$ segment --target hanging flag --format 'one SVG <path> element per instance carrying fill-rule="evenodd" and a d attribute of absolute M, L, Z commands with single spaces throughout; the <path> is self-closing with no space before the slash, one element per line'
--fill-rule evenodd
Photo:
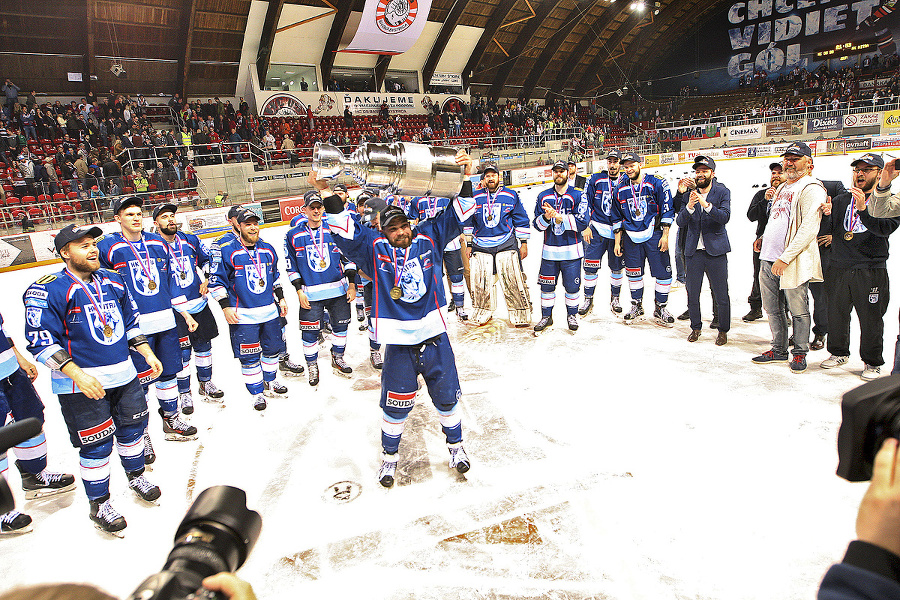
<path fill-rule="evenodd" d="M 353 13 L 347 25 L 338 51 L 364 53 L 387 54 L 391 55 L 400 54 L 410 49 L 422 33 L 430 10 L 431 0 L 366 0 L 365 6 L 360 18 L 359 13 Z"/>

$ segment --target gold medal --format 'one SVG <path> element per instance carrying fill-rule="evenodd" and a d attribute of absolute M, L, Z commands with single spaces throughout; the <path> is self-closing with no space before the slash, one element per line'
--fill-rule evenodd
<path fill-rule="evenodd" d="M 393 300 L 398 300 L 400 299 L 402 295 L 402 291 L 400 287 L 398 286 L 393 286 L 390 291 L 390 295 Z"/>
<path fill-rule="evenodd" d="M 319 264 L 320 268 L 326 268 L 327 264 L 325 258 L 321 259 Z"/>
<path fill-rule="evenodd" d="M 104 336 L 108 338 L 112 337 L 113 333 L 113 329 L 110 325 L 106 324 L 103 330 Z"/>
<path fill-rule="evenodd" d="M 184 280 L 186 279 L 186 272 L 182 272 L 180 273 L 180 277 L 183 281 Z"/>
<path fill-rule="evenodd" d="M 156 282 L 151 280 L 148 284 L 148 289 L 151 291 L 155 290 L 157 287 L 157 286 Z"/>
<path fill-rule="evenodd" d="M 846 232 L 843 237 L 844 237 L 845 240 L 849 241 L 853 239 L 854 235 L 852 232 Z"/>

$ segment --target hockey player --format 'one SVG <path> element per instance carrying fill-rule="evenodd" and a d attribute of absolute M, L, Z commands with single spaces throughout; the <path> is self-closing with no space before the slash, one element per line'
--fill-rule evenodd
<path fill-rule="evenodd" d="M 168 202 L 154 208 L 153 217 L 160 235 L 168 243 L 172 260 L 172 270 L 176 284 L 186 296 L 185 311 L 191 314 L 198 326 L 191 332 L 181 313 L 175 312 L 176 323 L 181 350 L 182 368 L 177 377 L 180 408 L 186 415 L 194 412 L 190 381 L 190 364 L 192 349 L 194 353 L 200 397 L 213 402 L 220 402 L 225 393 L 212 383 L 212 339 L 218 336 L 218 328 L 206 297 L 208 282 L 205 277 L 201 282 L 198 269 L 208 268 L 210 260 L 209 252 L 195 235 L 178 231 L 175 215 L 177 206 Z"/>
<path fill-rule="evenodd" d="M 578 329 L 577 315 L 581 272 L 581 260 L 584 255 L 581 232 L 587 228 L 589 223 L 588 204 L 581 192 L 568 185 L 567 166 L 561 160 L 552 166 L 554 186 L 538 194 L 535 208 L 533 223 L 536 229 L 545 233 L 538 281 L 541 291 L 541 318 L 534 328 L 535 334 L 539 334 L 553 324 L 552 312 L 555 301 L 557 281 L 561 273 L 566 298 L 567 324 L 571 332 Z"/>
<path fill-rule="evenodd" d="M 495 276 L 500 278 L 511 323 L 517 327 L 527 327 L 531 322 L 532 305 L 523 272 L 521 261 L 527 256 L 530 225 L 528 215 L 516 191 L 502 187 L 497 165 L 488 162 L 483 168 L 481 189 L 474 195 L 475 211 L 466 223 L 464 229 L 465 236 L 469 239 L 471 280 L 473 288 L 473 306 L 472 321 L 477 325 L 482 325 L 491 319 L 496 305 L 494 290 Z"/>
<path fill-rule="evenodd" d="M 324 193 L 329 226 L 341 251 L 373 278 L 374 294 L 373 321 L 378 342 L 386 343 L 380 405 L 383 411 L 382 432 L 382 464 L 377 476 L 383 487 L 393 486 L 400 441 L 405 422 L 414 405 L 418 387 L 417 374 L 422 375 L 439 416 L 450 454 L 449 467 L 462 474 L 469 471 L 470 462 L 463 447 L 461 421 L 458 404 L 461 393 L 455 361 L 441 309 L 446 303 L 440 277 L 443 250 L 448 242 L 462 233 L 462 223 L 471 216 L 474 206 L 471 196 L 471 182 L 465 181 L 460 195 L 436 218 L 425 221 L 413 231 L 403 210 L 389 205 L 379 215 L 381 232 L 360 225 L 358 218 L 341 209 L 339 198 L 328 193 L 328 181 L 317 180 L 314 170 L 308 180 Z M 465 175 L 471 175 L 472 160 L 463 150 L 456 154 L 456 164 L 465 165 Z"/>
<path fill-rule="evenodd" d="M 631 309 L 624 317 L 625 324 L 631 324 L 644 314 L 642 303 L 644 290 L 643 279 L 645 260 L 649 265 L 651 274 L 655 279 L 655 302 L 654 319 L 657 324 L 673 328 L 675 319 L 666 308 L 671 281 L 671 264 L 668 248 L 669 230 L 674 217 L 671 191 L 667 182 L 657 176 L 641 173 L 642 158 L 634 152 L 626 152 L 621 157 L 620 162 L 627 178 L 622 178 L 615 192 L 611 211 L 615 218 L 615 255 L 623 257 L 632 299 Z"/>
<path fill-rule="evenodd" d="M 139 314 L 123 277 L 117 272 L 100 268 L 99 251 L 95 238 L 103 233 L 98 227 L 79 229 L 70 224 L 56 235 L 54 243 L 66 266 L 62 271 L 42 277 L 29 287 L 24 296 L 28 350 L 51 371 L 52 391 L 56 393 L 73 445 L 79 449 L 82 479 L 90 504 L 90 518 L 103 531 L 114 533 L 126 528 L 126 520 L 111 506 L 109 488 L 110 462 L 114 436 L 119 456 L 128 477 L 130 489 L 142 499 L 151 503 L 160 497 L 160 489 L 146 480 L 143 439 L 148 417 L 148 406 L 131 356 L 138 353 L 152 378 L 160 377 L 164 369 L 138 325 Z"/>
<path fill-rule="evenodd" d="M 457 238 L 450 241 L 443 251 L 443 262 L 446 274 L 449 280 L 451 292 L 451 297 L 448 303 L 448 312 L 455 311 L 460 321 L 465 321 L 469 318 L 464 308 L 465 294 L 465 287 L 461 245 L 461 239 Z M 434 217 L 446 208 L 450 203 L 450 199 L 427 196 L 422 196 L 411 199 L 407 213 L 408 217 L 416 222 L 420 222 Z"/>
<path fill-rule="evenodd" d="M 96 240 L 102 266 L 119 272 L 125 281 L 140 313 L 140 327 L 155 355 L 160 357 L 163 368 L 155 387 L 166 440 L 183 441 L 197 439 L 197 428 L 179 419 L 177 375 L 182 368 L 180 347 L 173 308 L 181 312 L 189 331 L 196 329 L 197 323 L 186 310 L 186 299 L 183 291 L 175 282 L 171 267 L 171 255 L 168 244 L 159 236 L 142 230 L 142 199 L 136 195 L 117 198 L 113 206 L 114 219 L 120 224 L 121 230 Z M 132 357 L 145 395 L 156 378 L 139 353 L 132 351 Z M 147 465 L 156 461 L 148 430 L 144 439 Z"/>
<path fill-rule="evenodd" d="M 353 263 L 344 259 L 334 242 L 328 226 L 323 220 L 324 208 L 319 194 L 308 194 L 305 201 L 305 218 L 288 230 L 285 240 L 285 255 L 288 277 L 297 292 L 300 305 L 299 320 L 310 385 L 315 386 L 319 384 L 318 351 L 319 332 L 325 311 L 329 313 L 332 326 L 333 341 L 331 350 L 333 371 L 340 376 L 349 377 L 353 370 L 344 360 L 347 332 L 350 320 L 350 304 L 355 298 L 357 286 L 349 284 L 356 278 L 356 268 Z"/>
<path fill-rule="evenodd" d="M 2 315 L 0 315 L 0 426 L 33 417 L 44 423 L 44 406 L 32 383 L 38 376 L 36 367 L 19 352 L 5 328 Z M 19 471 L 26 499 L 36 499 L 73 490 L 75 486 L 74 475 L 47 471 L 47 445 L 43 429 L 39 434 L 15 447 L 16 465 Z M 0 515 L 0 535 L 24 533 L 32 531 L 32 518 L 28 515 L 13 510 Z M 43 309 L 47 296 L 33 293 L 31 297 L 25 295 L 25 305 Z M 0 476 L 7 478 L 8 465 L 6 452 L 0 454 Z"/>
<path fill-rule="evenodd" d="M 265 396 L 284 396 L 288 388 L 276 379 L 278 358 L 284 351 L 284 341 L 281 331 L 281 320 L 287 312 L 287 306 L 278 278 L 277 255 L 273 247 L 259 238 L 258 216 L 246 208 L 237 217 L 240 237 L 231 240 L 219 248 L 220 253 L 211 258 L 209 291 L 222 307 L 225 318 L 229 324 L 233 353 L 240 362 L 245 384 L 252 397 L 254 410 L 263 411 L 267 406 Z"/>
<path fill-rule="evenodd" d="M 585 249 L 584 266 L 584 301 L 578 312 L 582 316 L 587 315 L 592 310 L 594 293 L 602 258 L 606 254 L 610 272 L 610 286 L 611 292 L 610 307 L 613 314 L 617 316 L 622 312 L 620 297 L 622 282 L 623 259 L 614 252 L 615 236 L 613 229 L 615 220 L 612 215 L 612 201 L 617 183 L 620 177 L 619 151 L 614 149 L 607 154 L 607 169 L 591 176 L 585 190 L 585 195 L 589 203 L 591 223 L 583 233 Z"/>

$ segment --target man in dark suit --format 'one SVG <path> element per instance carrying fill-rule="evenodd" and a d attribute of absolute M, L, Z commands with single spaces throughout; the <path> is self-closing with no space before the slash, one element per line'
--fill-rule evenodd
<path fill-rule="evenodd" d="M 700 310 L 700 293 L 704 272 L 708 279 L 718 308 L 719 324 L 716 345 L 727 344 L 727 333 L 730 328 L 730 299 L 728 291 L 727 254 L 731 249 L 725 227 L 730 218 L 731 202 L 729 189 L 715 180 L 715 162 L 711 157 L 697 156 L 693 165 L 696 188 L 688 192 L 689 186 L 685 179 L 679 181 L 678 194 L 682 196 L 682 208 L 677 217 L 678 227 L 686 229 L 684 247 L 687 279 L 686 283 L 691 324 L 691 332 L 687 341 L 694 342 L 699 339 L 702 326 Z"/>

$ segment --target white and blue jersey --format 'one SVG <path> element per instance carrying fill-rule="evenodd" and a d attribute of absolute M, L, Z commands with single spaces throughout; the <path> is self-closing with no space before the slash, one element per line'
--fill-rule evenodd
<path fill-rule="evenodd" d="M 406 210 L 407 216 L 420 222 L 429 219 L 433 218 L 442 212 L 450 203 L 450 198 L 423 196 L 412 198 Z M 461 248 L 461 240 L 457 237 L 450 241 L 444 249 L 446 251 L 457 250 Z"/>
<path fill-rule="evenodd" d="M 612 203 L 616 187 L 623 177 L 628 178 L 622 172 L 614 181 L 606 170 L 592 175 L 589 179 L 584 192 L 589 204 L 591 225 L 600 236 L 610 240 L 614 239 L 614 226 L 617 220 L 614 216 L 612 210 Z"/>
<path fill-rule="evenodd" d="M 530 223 L 525 209 L 517 193 L 500 186 L 493 195 L 485 189 L 480 190 L 474 195 L 475 211 L 472 217 L 465 223 L 464 232 L 467 236 L 471 235 L 475 246 L 485 249 L 497 248 L 508 244 L 513 236 L 520 241 L 527 241 L 530 236 Z"/>
<path fill-rule="evenodd" d="M 415 345 L 446 332 L 447 328 L 442 309 L 446 304 L 442 274 L 443 249 L 449 241 L 462 233 L 462 225 L 474 212 L 473 198 L 457 197 L 446 210 L 436 217 L 418 224 L 414 230 L 411 245 L 405 249 L 392 247 L 379 231 L 360 225 L 358 217 L 346 211 L 336 215 L 328 215 L 328 222 L 334 239 L 344 254 L 374 280 L 372 318 L 376 342 L 395 345 Z M 396 301 L 389 295 L 393 287 L 399 288 L 401 295 Z"/>
<path fill-rule="evenodd" d="M 202 311 L 207 305 L 207 297 L 200 294 L 200 286 L 202 282 L 198 273 L 198 269 L 207 266 L 210 262 L 209 250 L 202 244 L 196 235 L 177 231 L 174 242 L 169 244 L 171 256 L 171 266 L 176 286 L 181 289 L 186 298 L 183 310 L 191 314 L 196 314 Z"/>
<path fill-rule="evenodd" d="M 589 219 L 587 200 L 581 192 L 570 186 L 561 194 L 557 193 L 554 186 L 540 193 L 537 198 L 533 222 L 536 229 L 544 232 L 542 259 L 558 261 L 579 259 L 585 256 L 580 232 L 588 227 Z M 549 204 L 559 213 L 562 219 L 560 223 L 547 221 L 544 216 L 543 203 Z"/>
<path fill-rule="evenodd" d="M 18 360 L 15 353 L 11 337 L 5 328 L 3 317 L 0 314 L 0 379 L 5 379 L 17 371 L 19 367 Z M 4 419 L 6 415 L 0 415 Z"/>
<path fill-rule="evenodd" d="M 344 258 L 334 241 L 329 226 L 324 221 L 319 227 L 314 229 L 309 226 L 308 220 L 304 219 L 287 231 L 285 242 L 286 269 L 288 278 L 295 288 L 301 289 L 310 301 L 315 301 L 338 297 L 347 294 L 349 283 L 344 274 L 345 269 L 356 271 L 355 265 Z"/>
<path fill-rule="evenodd" d="M 171 267 L 172 256 L 167 242 L 160 236 L 152 233 L 142 232 L 140 241 L 132 242 L 126 239 L 120 231 L 98 238 L 97 243 L 101 265 L 117 271 L 123 278 L 140 312 L 140 327 L 144 334 L 153 334 L 175 328 L 176 324 L 173 309 L 184 311 L 186 300 L 184 292 L 175 282 L 175 276 Z"/>
<path fill-rule="evenodd" d="M 23 299 L 25 306 L 25 331 L 28 342 L 27 348 L 42 365 L 59 350 L 64 350 L 83 371 L 98 380 L 106 390 L 126 385 L 138 376 L 129 353 L 128 341 L 142 334 L 138 321 L 140 314 L 122 276 L 116 271 L 99 269 L 92 276 L 91 282 L 85 282 L 66 269 L 40 278 L 26 290 Z M 51 373 L 52 391 L 57 394 L 70 394 L 80 392 L 73 380 L 60 371 L 54 369 Z"/>
<path fill-rule="evenodd" d="M 272 246 L 260 239 L 254 247 L 248 248 L 235 236 L 223 245 L 218 246 L 218 253 L 211 253 L 209 290 L 215 300 L 222 304 L 222 300 L 228 299 L 224 304 L 235 309 L 240 324 L 258 324 L 279 318 L 279 311 L 275 300 L 274 289 L 280 286 L 276 252 Z"/>
<path fill-rule="evenodd" d="M 675 218 L 671 191 L 668 182 L 653 175 L 643 174 L 640 183 L 636 184 L 626 177 L 621 179 L 615 191 L 612 209 L 616 222 L 614 230 L 623 229 L 633 242 L 640 243 L 648 241 L 656 229 L 662 225 L 670 226 Z"/>

